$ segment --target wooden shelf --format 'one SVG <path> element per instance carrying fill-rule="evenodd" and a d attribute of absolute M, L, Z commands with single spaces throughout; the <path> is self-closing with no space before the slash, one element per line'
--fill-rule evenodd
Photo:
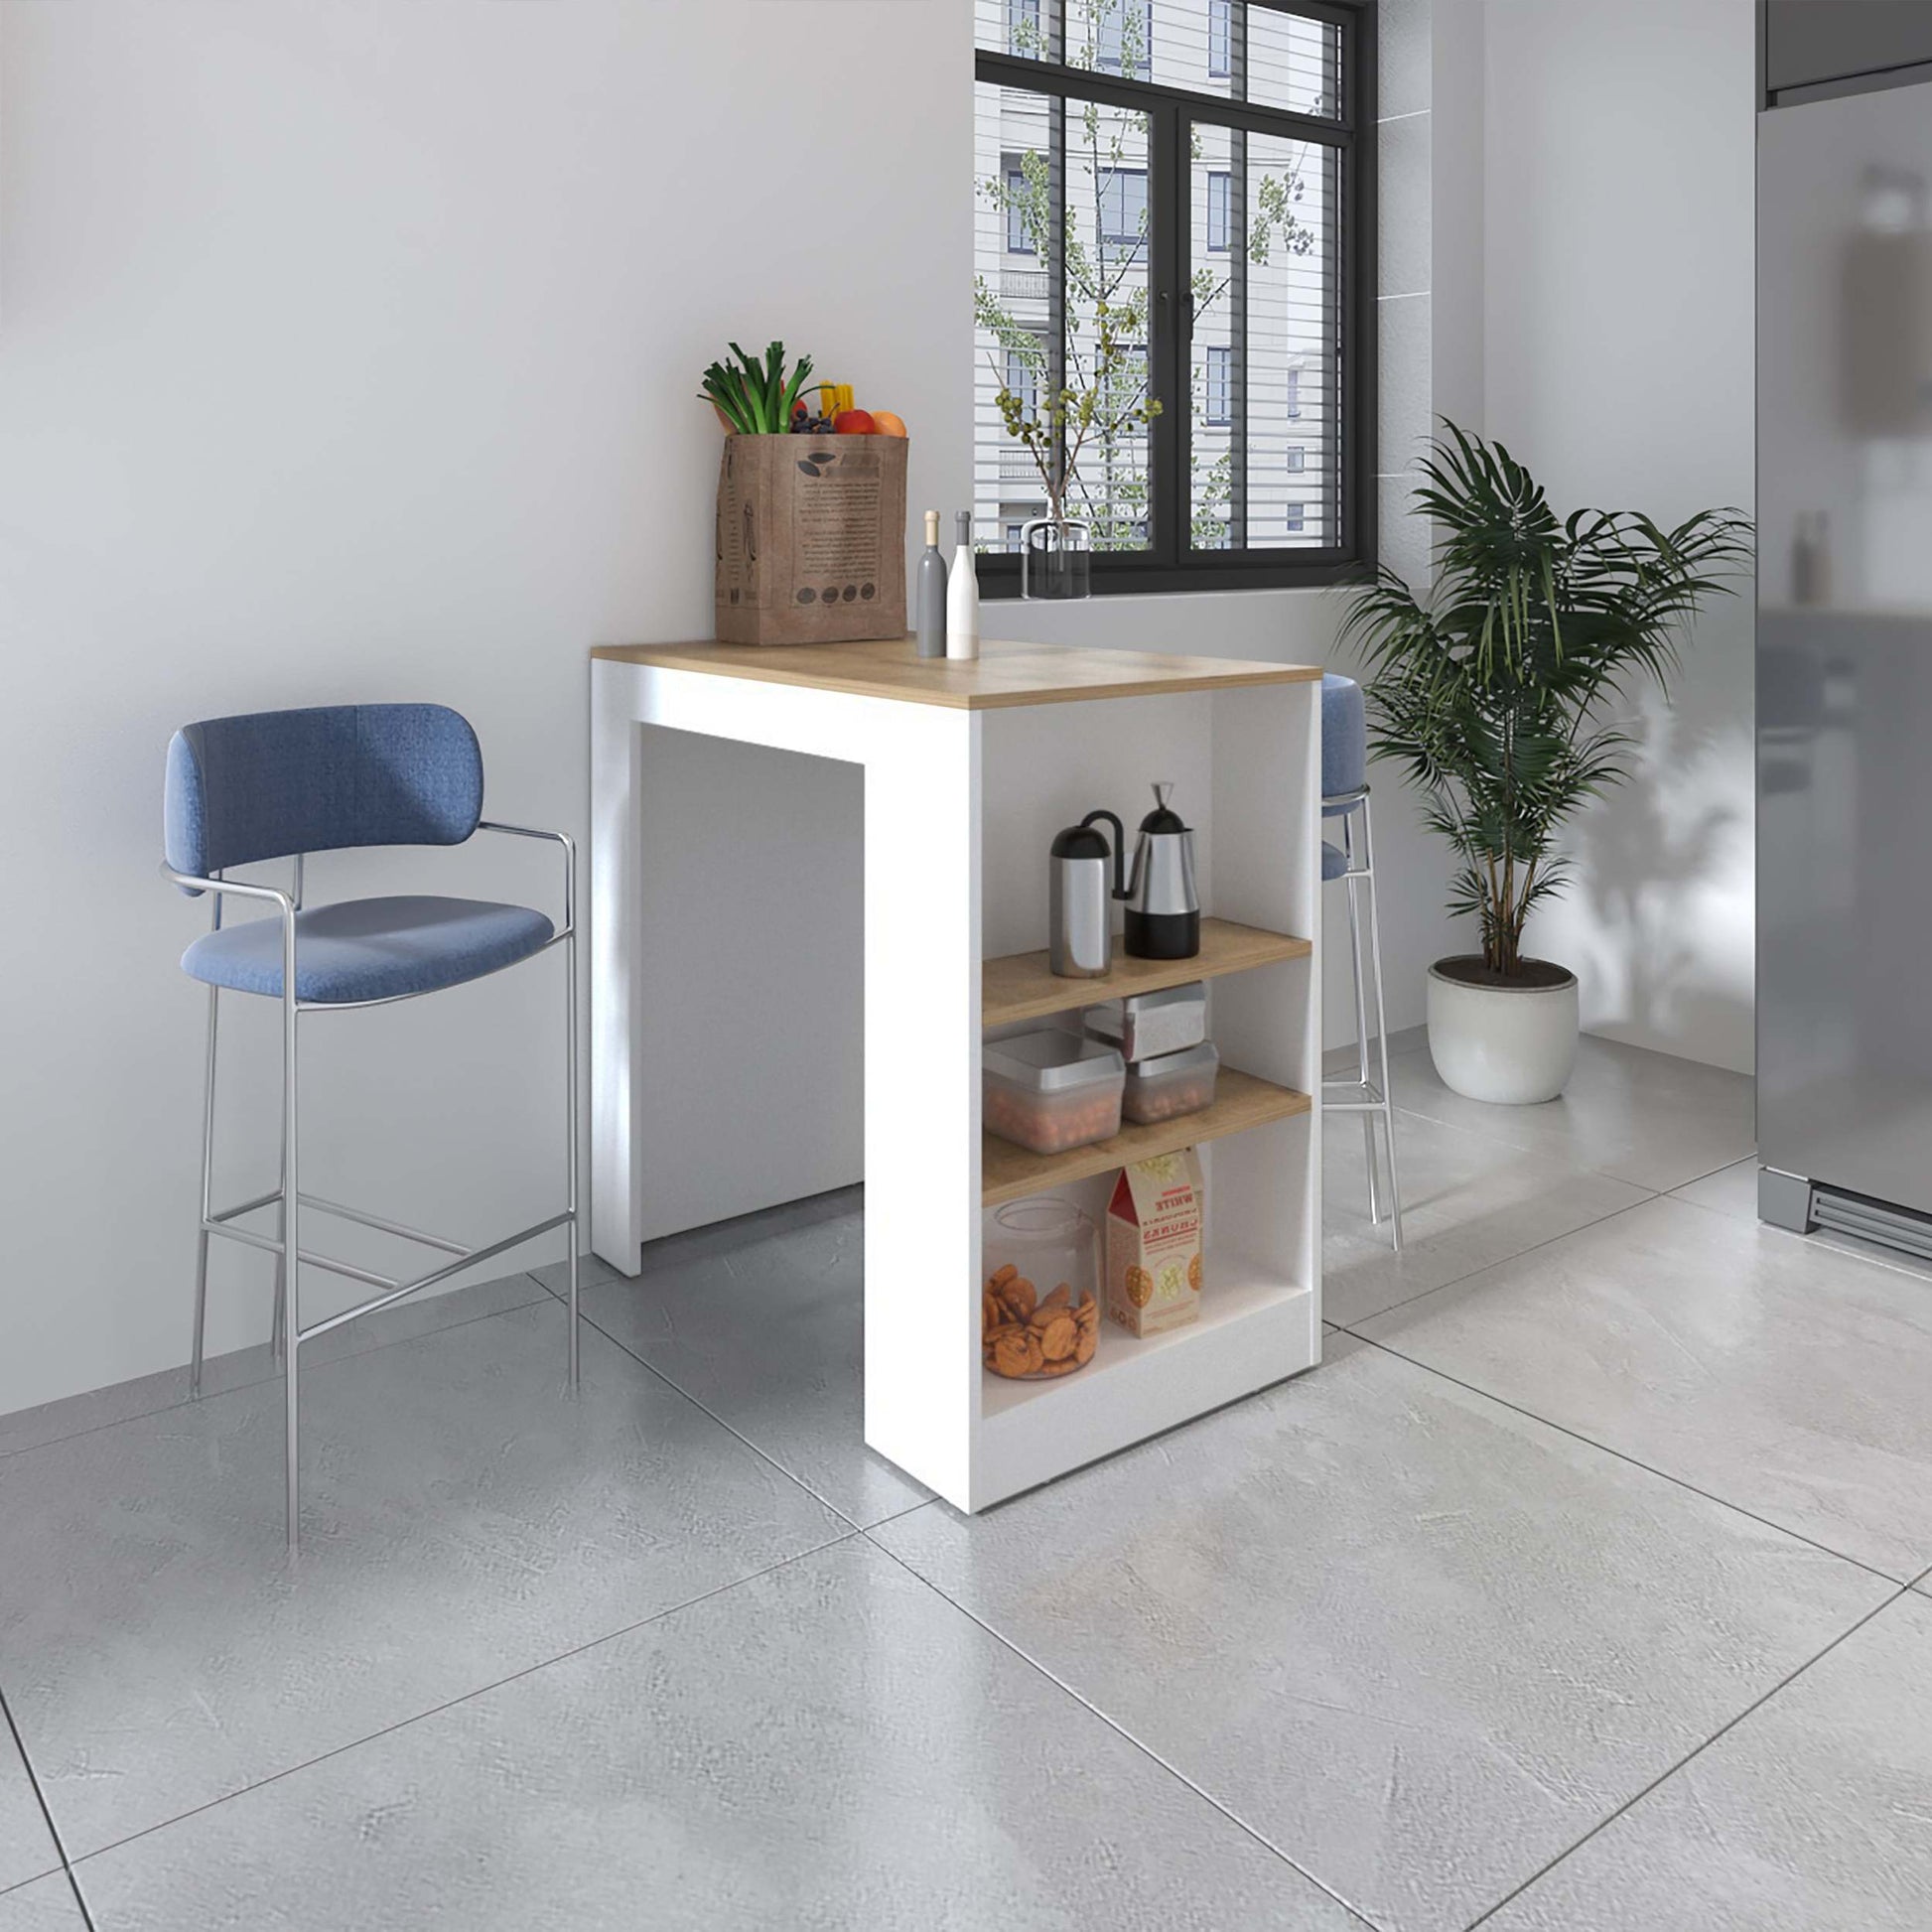
<path fill-rule="evenodd" d="M 1095 1360 L 1062 1379 L 1010 1381 L 983 1370 L 980 1388 L 982 1476 L 989 1498 L 1004 1499 L 1311 1368 L 1321 1359 L 1322 1337 L 1313 1291 L 1254 1259 L 1218 1253 L 1211 1233 L 1198 1322 L 1141 1341 L 1102 1317 Z"/>
<path fill-rule="evenodd" d="M 1094 1360 L 1076 1374 L 1063 1378 L 1036 1380 L 1004 1378 L 982 1369 L 982 1416 L 989 1421 L 1038 1401 L 1084 1387 L 1087 1401 L 1101 1401 L 1113 1394 L 1126 1373 L 1137 1377 L 1162 1374 L 1164 1357 L 1226 1351 L 1237 1363 L 1253 1354 L 1257 1330 L 1273 1332 L 1285 1312 L 1300 1311 L 1305 1321 L 1308 1287 L 1273 1278 L 1260 1264 L 1244 1258 L 1230 1262 L 1215 1253 L 1210 1242 L 1199 1315 L 1195 1323 L 1140 1339 L 1101 1315 Z M 1271 1363 L 1277 1376 L 1295 1369 Z"/>
<path fill-rule="evenodd" d="M 982 1135 L 982 1203 L 992 1205 L 1107 1172 L 1121 1166 L 1310 1112 L 1312 1103 L 1308 1095 L 1224 1066 L 1219 1073 L 1215 1103 L 1205 1110 L 1153 1125 L 1124 1124 L 1120 1133 L 1111 1139 L 1052 1155 L 1037 1155 L 990 1134 Z"/>
<path fill-rule="evenodd" d="M 1119 956 L 1107 976 L 1095 979 L 1069 979 L 1052 974 L 1046 950 L 985 960 L 982 970 L 982 1026 L 990 1028 L 1045 1016 L 1128 995 L 1147 993 L 1310 955 L 1310 940 L 1220 919 L 1202 918 L 1199 954 L 1186 960 L 1156 960 Z"/>

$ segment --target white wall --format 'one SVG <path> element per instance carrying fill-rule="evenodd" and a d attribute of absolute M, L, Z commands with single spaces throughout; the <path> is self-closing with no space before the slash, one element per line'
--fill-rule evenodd
<path fill-rule="evenodd" d="M 0 625 L 12 732 L 0 802 L 33 884 L 17 897 L 0 1023 L 7 1080 L 0 1130 L 0 1412 L 180 1362 L 187 1342 L 203 998 L 173 964 L 207 914 L 158 882 L 161 752 L 179 722 L 228 711 L 358 698 L 437 698 L 467 711 L 484 739 L 491 812 L 584 830 L 586 648 L 596 640 L 706 635 L 715 428 L 691 392 L 723 341 L 784 337 L 911 423 L 913 506 L 960 502 L 970 460 L 970 9 L 965 0 L 553 0 L 517 6 L 428 0 L 5 0 L 0 7 Z M 1479 0 L 1385 0 L 1383 26 L 1383 444 L 1407 453 L 1437 408 L 1478 418 L 1485 381 L 1549 452 L 1553 483 L 1590 488 L 1599 444 L 1629 453 L 1632 494 L 1681 484 L 1688 503 L 1747 489 L 1698 482 L 1682 391 L 1744 381 L 1730 368 L 1679 383 L 1643 419 L 1672 461 L 1652 464 L 1574 350 L 1620 301 L 1647 343 L 1721 334 L 1691 250 L 1615 209 L 1586 224 L 1535 199 L 1509 121 L 1538 96 L 1537 135 L 1586 197 L 1602 194 L 1603 149 L 1670 210 L 1638 142 L 1583 130 L 1584 105 L 1621 135 L 1661 70 L 1617 46 L 1627 20 L 1653 51 L 1680 7 L 1533 6 L 1484 73 Z M 561 1101 L 555 962 L 409 1009 L 311 1025 L 305 1145 L 318 1180 L 375 1207 L 477 1239 L 551 1209 Z M 987 633 L 1334 661 L 1332 597 L 1265 593 L 988 611 Z M 1440 911 L 1444 857 L 1388 782 L 1378 790 L 1391 1023 L 1420 1021 L 1423 965 L 1454 942 Z M 400 881 L 543 899 L 553 883 L 539 853 L 484 850 L 314 862 L 318 896 Z M 222 1166 L 236 1194 L 273 1178 L 273 1016 L 233 1004 L 234 1080 Z M 232 1347 L 266 1332 L 266 1260 L 218 1250 L 211 1347 Z M 809 844 L 794 823 L 784 846 L 748 841 L 733 888 L 741 897 L 795 893 Z M 1676 979 L 1660 1042 L 1703 1053 L 1695 972 Z M 806 82 L 832 48 L 876 80 L 832 110 Z M 1397 457 L 1386 464 L 1387 554 L 1420 569 Z M 1704 886 L 1691 943 L 1728 945 L 1727 891 Z M 1719 35 L 1676 83 L 1701 105 L 1729 42 Z M 848 959 L 827 945 L 823 1009 L 850 1012 Z M 1613 985 L 1622 933 L 1607 913 L 1587 932 Z M 1331 917 L 1329 1038 L 1345 1024 Z M 831 783 L 822 801 L 828 835 L 857 810 Z M 688 771 L 692 809 L 716 802 L 711 766 Z M 1612 275 L 1596 271 L 1605 228 L 1624 236 Z M 1502 347 L 1481 355 L 1482 285 Z M 1548 270 L 1593 291 L 1517 287 Z M 1481 193 L 1485 80 L 1492 187 Z"/>
<path fill-rule="evenodd" d="M 707 635 L 715 425 L 694 398 L 697 373 L 731 336 L 756 346 L 780 334 L 912 425 L 914 501 L 954 501 L 968 461 L 970 17 L 956 0 L 477 3 L 462 0 L 7 0 L 0 27 L 0 616 L 9 725 L 0 800 L 17 869 L 4 983 L 0 1412 L 182 1361 L 188 1341 L 203 999 L 174 963 L 207 914 L 158 881 L 162 750 L 176 725 L 206 714 L 347 699 L 439 698 L 473 717 L 485 748 L 491 813 L 585 830 L 587 648 L 597 640 Z M 558 961 L 408 1008 L 311 1023 L 306 1150 L 319 1187 L 474 1239 L 551 1211 L 561 1181 Z M 552 876 L 538 852 L 472 850 L 313 863 L 318 896 L 394 877 L 542 899 Z M 235 1191 L 272 1180 L 274 1071 L 267 1014 L 247 1012 L 226 1164 Z M 211 1346 L 265 1335 L 267 1259 L 221 1253 Z M 832 53 L 855 73 L 829 96 L 809 83 Z"/>
<path fill-rule="evenodd" d="M 1667 523 L 1708 505 L 1752 505 L 1754 36 L 1752 0 L 1487 0 L 1484 222 L 1486 426 L 1539 474 L 1559 505 L 1636 506 Z M 1577 827 L 1578 882 L 1565 903 L 1534 920 L 1532 945 L 1580 971 L 1588 1030 L 1745 1071 L 1752 1055 L 1752 632 L 1749 583 L 1698 624 L 1670 703 L 1643 706 L 1640 775 Z"/>

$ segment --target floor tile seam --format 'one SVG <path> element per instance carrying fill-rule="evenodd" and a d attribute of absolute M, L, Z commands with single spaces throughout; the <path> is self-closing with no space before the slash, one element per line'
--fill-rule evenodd
<path fill-rule="evenodd" d="M 1875 1618 L 1911 1592 L 1901 1587 L 1861 1616 L 1617 1807 L 1467 1924 L 1461 1932 L 1471 1932 L 1496 1914 L 1676 1775 L 1787 1689 L 1793 1683 Z"/>
<path fill-rule="evenodd" d="M 862 1537 L 865 1532 L 850 1527 L 836 1535 L 624 1625 L 603 1633 L 358 1736 L 246 1783 L 200 1804 L 82 1853 L 68 1864 L 71 1873 L 93 1861 L 290 1777 L 415 1725 L 696 1607 L 791 1566 Z"/>
<path fill-rule="evenodd" d="M 1441 1109 L 1435 1110 L 1397 1097 L 1394 1111 L 1447 1131 L 1466 1133 L 1489 1144 L 1550 1163 L 1555 1158 L 1537 1149 L 1506 1138 L 1491 1128 L 1462 1119 L 1445 1119 Z M 1654 1186 L 1604 1166 L 1561 1161 L 1554 1163 L 1576 1173 L 1593 1173 L 1641 1188 L 1652 1194 L 1668 1194 L 1678 1188 L 1692 1185 L 1755 1156 L 1752 1148 L 1665 1186 Z"/>
<path fill-rule="evenodd" d="M 92 1916 L 79 1894 L 67 1847 L 42 1787 L 25 1742 L 4 1694 L 0 1691 L 0 1724 L 11 1738 L 59 1861 L 57 1865 L 20 1882 L 37 1882 L 58 1872 L 64 1875 L 89 1932 L 93 1932 Z M 0 1897 L 17 1886 L 0 1888 Z"/>
<path fill-rule="evenodd" d="M 867 1526 L 859 1523 L 847 1512 L 821 1495 L 810 1485 L 690 1392 L 586 1312 L 580 1311 L 580 1319 L 649 1374 L 724 1430 L 759 1459 L 849 1526 L 852 1531 L 862 1533 Z"/>
<path fill-rule="evenodd" d="M 1312 1885 L 1371 1932 L 1383 1932 L 1383 1928 L 1233 1810 L 1195 1782 L 1135 1733 L 1074 1689 L 1038 1659 L 867 1531 L 860 1531 L 858 1535 L 1058 1691 L 1096 1719 L 1148 1760 L 1227 1820 L 1251 1840 Z"/>
<path fill-rule="evenodd" d="M 187 1396 L 80 1429 L 10 1448 L 0 1447 L 0 1459 L 75 1441 L 108 1430 L 235 1395 L 285 1379 L 279 1369 L 197 1396 Z M 532 1274 L 529 1278 L 538 1292 L 528 1300 L 470 1315 L 432 1328 L 347 1350 L 303 1372 L 313 1374 L 338 1362 L 351 1360 L 411 1341 L 446 1333 L 537 1306 L 548 1293 Z M 528 1271 L 513 1271 L 512 1275 L 490 1279 L 511 1281 L 516 1273 L 528 1275 Z M 99 1390 L 82 1392 L 88 1396 L 105 1392 Z M 209 1367 L 220 1358 L 211 1358 Z M 121 1385 L 109 1384 L 107 1390 Z"/>
<path fill-rule="evenodd" d="M 1649 1206 L 1668 1196 L 1652 1194 L 1644 1199 L 1625 1203 L 1588 1218 L 1568 1229 L 1486 1262 L 1358 1318 L 1363 1323 L 1376 1320 L 1429 1297 L 1465 1284 L 1491 1271 L 1512 1265 L 1526 1257 L 1558 1243 L 1601 1226 L 1607 1221 Z M 1345 1323 L 1336 1325 L 1343 1331 L 1364 1340 L 1373 1339 Z"/>
<path fill-rule="evenodd" d="M 1743 1506 L 1571 1426 L 1543 1415 L 1518 1402 L 1477 1385 L 1371 1336 L 1355 1334 L 1355 1338 L 1380 1351 L 1622 1462 L 1668 1482 L 1678 1488 L 1862 1571 L 1896 1589 L 1911 1587 L 1896 1576 Z"/>
<path fill-rule="evenodd" d="M 1665 1187 L 1654 1186 L 1608 1167 L 1564 1160 L 1538 1149 L 1506 1138 L 1488 1128 L 1462 1120 L 1447 1120 L 1435 1114 L 1397 1100 L 1395 1114 L 1447 1132 L 1464 1134 L 1485 1145 L 1556 1168 L 1569 1176 L 1605 1178 L 1638 1190 L 1652 1198 L 1666 1196 L 1679 1186 L 1689 1186 L 1738 1163 L 1735 1159 L 1722 1163 L 1718 1167 Z"/>

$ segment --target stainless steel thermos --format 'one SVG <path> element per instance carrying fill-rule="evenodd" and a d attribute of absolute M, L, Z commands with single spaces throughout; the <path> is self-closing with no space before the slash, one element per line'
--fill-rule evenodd
<path fill-rule="evenodd" d="M 1059 832 L 1051 843 L 1049 862 L 1049 967 L 1060 977 L 1092 978 L 1105 976 L 1111 968 L 1112 900 L 1126 895 L 1120 885 L 1124 836 L 1121 820 L 1109 811 L 1090 812 L 1078 825 Z M 1112 827 L 1112 845 L 1093 827 L 1100 821 Z"/>

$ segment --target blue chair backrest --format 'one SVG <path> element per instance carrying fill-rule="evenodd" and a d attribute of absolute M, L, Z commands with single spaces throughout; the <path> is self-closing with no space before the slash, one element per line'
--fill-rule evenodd
<path fill-rule="evenodd" d="M 1360 790 L 1367 783 L 1365 707 L 1360 683 L 1334 673 L 1324 673 L 1322 681 L 1321 754 L 1321 788 L 1324 799 Z"/>
<path fill-rule="evenodd" d="M 429 703 L 322 707 L 209 719 L 179 730 L 168 747 L 164 848 L 171 868 L 194 876 L 300 853 L 364 846 L 462 843 L 477 829 L 483 805 L 483 777 L 480 747 L 470 724 L 456 711 Z"/>

